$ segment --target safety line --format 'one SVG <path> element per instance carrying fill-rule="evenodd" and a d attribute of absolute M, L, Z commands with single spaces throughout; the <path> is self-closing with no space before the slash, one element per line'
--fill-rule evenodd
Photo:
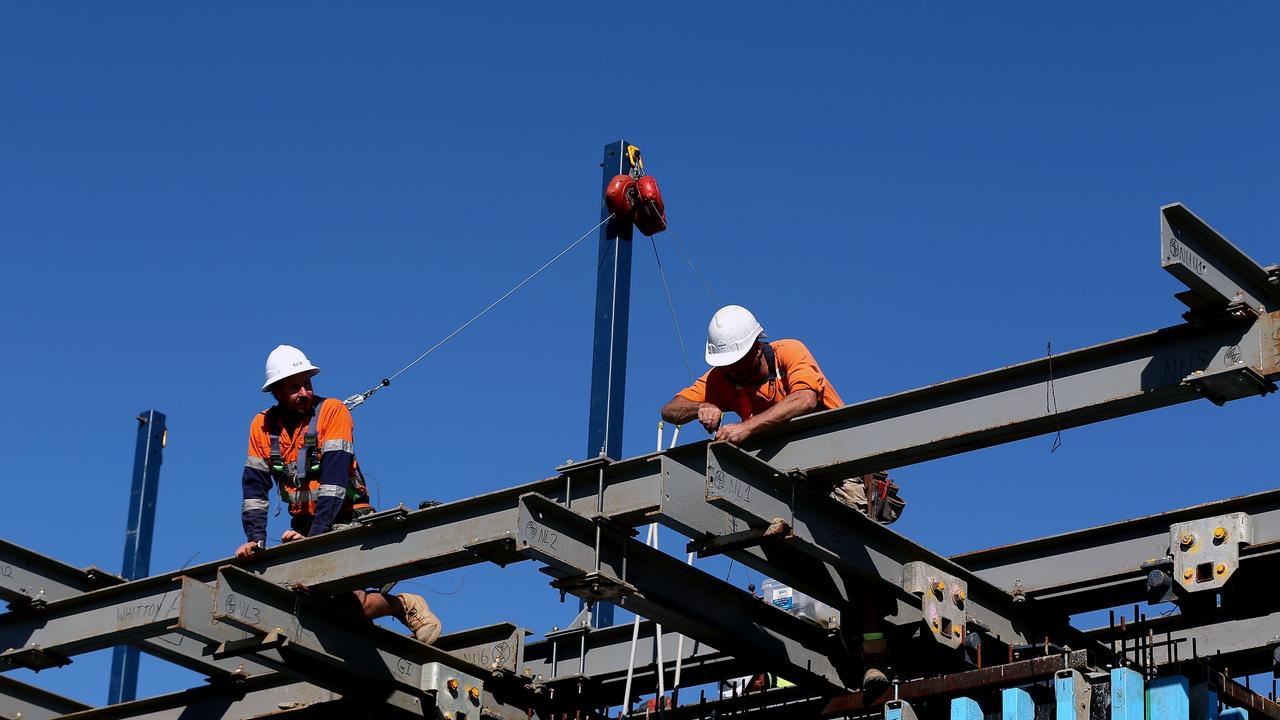
<path fill-rule="evenodd" d="M 464 330 L 536 277 L 601 227 L 613 219 L 614 215 L 610 214 L 593 227 L 587 231 L 540 267 L 478 313 L 447 335 L 405 366 L 366 392 L 353 396 L 345 401 L 349 409 L 357 407 L 382 388 L 390 385 L 391 381 L 408 370 Z"/>
<path fill-rule="evenodd" d="M 696 267 L 691 259 L 685 252 L 678 236 L 672 231 L 668 229 L 675 245 L 678 251 L 685 260 L 712 300 L 717 308 L 724 306 L 718 299 L 710 286 Z"/>
<path fill-rule="evenodd" d="M 690 364 L 680 328 L 677 315 L 669 288 L 663 265 L 661 261 L 654 237 L 650 236 L 651 245 L 653 249 L 663 288 L 671 315 L 679 344 L 683 360 L 691 382 L 694 383 L 695 377 Z"/>

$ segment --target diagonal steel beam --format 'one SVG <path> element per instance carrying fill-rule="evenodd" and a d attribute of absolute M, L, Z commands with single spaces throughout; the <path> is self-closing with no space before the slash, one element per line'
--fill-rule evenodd
<path fill-rule="evenodd" d="M 627 532 L 602 518 L 594 522 L 539 495 L 527 495 L 520 499 L 520 551 L 548 565 L 547 572 L 557 579 L 555 586 L 587 600 L 616 599 L 625 608 L 738 657 L 748 658 L 796 683 L 838 690 L 846 685 L 840 673 L 846 670 L 838 644 L 826 631 L 780 611 L 672 557 L 629 538 Z"/>
<path fill-rule="evenodd" d="M 360 616 L 348 616 L 301 593 L 288 590 L 238 568 L 228 567 L 220 571 L 213 599 L 213 619 L 219 622 L 236 626 L 254 634 L 250 640 L 225 643 L 223 652 L 256 654 L 256 648 L 277 651 L 285 657 L 291 671 L 304 662 L 314 669 L 306 674 L 319 685 L 334 684 L 344 692 L 379 698 L 392 706 L 411 713 L 425 713 L 426 708 L 468 716 L 480 712 L 480 698 L 487 669 L 463 661 L 446 652 L 373 625 Z"/>
<path fill-rule="evenodd" d="M 0 675 L 0 718 L 21 718 L 25 720 L 43 720 L 82 710 L 89 709 L 88 705 Z"/>
<path fill-rule="evenodd" d="M 902 599 L 916 608 L 906 623 L 923 623 L 923 630 L 937 634 L 943 629 L 940 619 L 949 615 L 975 620 L 991 634 L 1011 646 L 1043 639 L 1046 629 L 1063 630 L 1067 625 L 1065 615 L 1034 614 L 1018 607 L 1012 596 L 945 558 L 934 553 L 860 513 L 830 500 L 729 443 L 714 443 L 708 446 L 706 501 L 744 520 L 749 526 L 766 527 L 779 522 L 787 529 L 787 541 L 800 551 L 836 567 L 843 575 L 855 577 L 861 590 Z M 940 610 L 930 611 L 934 588 L 914 588 L 908 583 L 915 567 L 924 567 L 943 587 L 936 594 Z M 940 639 L 957 647 L 965 630 L 956 626 L 954 637 Z"/>

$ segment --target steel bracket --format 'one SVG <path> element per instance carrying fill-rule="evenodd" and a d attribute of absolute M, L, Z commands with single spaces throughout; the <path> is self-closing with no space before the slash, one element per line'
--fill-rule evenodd
<path fill-rule="evenodd" d="M 256 635 L 238 640 L 220 642 L 212 654 L 215 659 L 222 659 L 262 652 L 268 650 L 282 648 L 289 644 L 289 639 L 278 629 L 269 632 L 265 635 L 261 636 Z"/>
<path fill-rule="evenodd" d="M 902 588 L 920 598 L 922 621 L 936 641 L 952 649 L 959 649 L 964 642 L 966 631 L 967 614 L 965 607 L 968 591 L 967 583 L 950 574 L 944 573 L 921 561 L 906 563 L 903 567 Z"/>
<path fill-rule="evenodd" d="M 1231 367 L 1207 371 L 1198 370 L 1184 378 L 1182 382 L 1192 387 L 1199 393 L 1216 405 L 1221 406 L 1230 401 L 1248 397 L 1265 395 L 1277 390 L 1277 385 L 1240 359 L 1239 364 Z"/>
<path fill-rule="evenodd" d="M 27 647 L 7 650 L 0 654 L 0 663 L 15 665 L 36 671 L 65 666 L 71 664 L 71 659 L 58 653 L 43 649 L 38 646 Z"/>
<path fill-rule="evenodd" d="M 422 690 L 434 695 L 437 719 L 462 720 L 481 717 L 481 699 L 483 695 L 483 683 L 480 678 L 461 672 L 437 662 L 429 662 L 422 665 Z"/>
<path fill-rule="evenodd" d="M 1252 522 L 1249 514 L 1237 512 L 1170 525 L 1170 554 L 1173 560 L 1173 583 L 1184 592 L 1197 592 L 1221 589 L 1239 567 L 1241 545 L 1252 544 Z"/>
<path fill-rule="evenodd" d="M 637 588 L 629 583 L 615 579 L 605 574 L 597 572 L 590 572 L 553 581 L 550 586 L 591 602 L 604 600 L 617 601 L 637 592 Z"/>
<path fill-rule="evenodd" d="M 714 536 L 690 541 L 686 547 L 687 552 L 696 552 L 699 558 L 703 558 L 747 548 L 756 547 L 772 542 L 786 540 L 795 537 L 793 528 L 781 518 L 775 518 L 768 526 L 751 528 L 735 533 Z"/>
<path fill-rule="evenodd" d="M 383 523 L 403 520 L 408 516 L 410 511 L 402 504 L 394 508 L 382 511 L 371 513 L 358 518 L 359 525 L 378 525 Z"/>

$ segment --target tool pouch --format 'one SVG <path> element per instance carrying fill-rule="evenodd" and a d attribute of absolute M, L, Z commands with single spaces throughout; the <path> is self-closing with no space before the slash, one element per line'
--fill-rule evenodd
<path fill-rule="evenodd" d="M 867 498 L 867 513 L 870 518 L 882 524 L 888 525 L 896 521 L 905 510 L 906 501 L 899 496 L 899 487 L 889 478 L 888 473 L 883 471 L 864 475 L 861 479 L 866 490 Z"/>

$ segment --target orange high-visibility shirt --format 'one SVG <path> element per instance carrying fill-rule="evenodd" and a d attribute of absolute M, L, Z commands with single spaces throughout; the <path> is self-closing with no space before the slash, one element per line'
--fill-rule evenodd
<path fill-rule="evenodd" d="M 692 401 L 709 403 L 726 412 L 735 412 L 744 420 L 766 410 L 797 390 L 808 389 L 817 394 L 819 410 L 841 407 L 844 403 L 823 373 L 812 355 L 802 342 L 790 338 L 769 342 L 775 353 L 777 379 L 765 381 L 756 387 L 737 387 L 721 368 L 712 368 L 689 387 L 679 392 L 678 396 Z"/>

